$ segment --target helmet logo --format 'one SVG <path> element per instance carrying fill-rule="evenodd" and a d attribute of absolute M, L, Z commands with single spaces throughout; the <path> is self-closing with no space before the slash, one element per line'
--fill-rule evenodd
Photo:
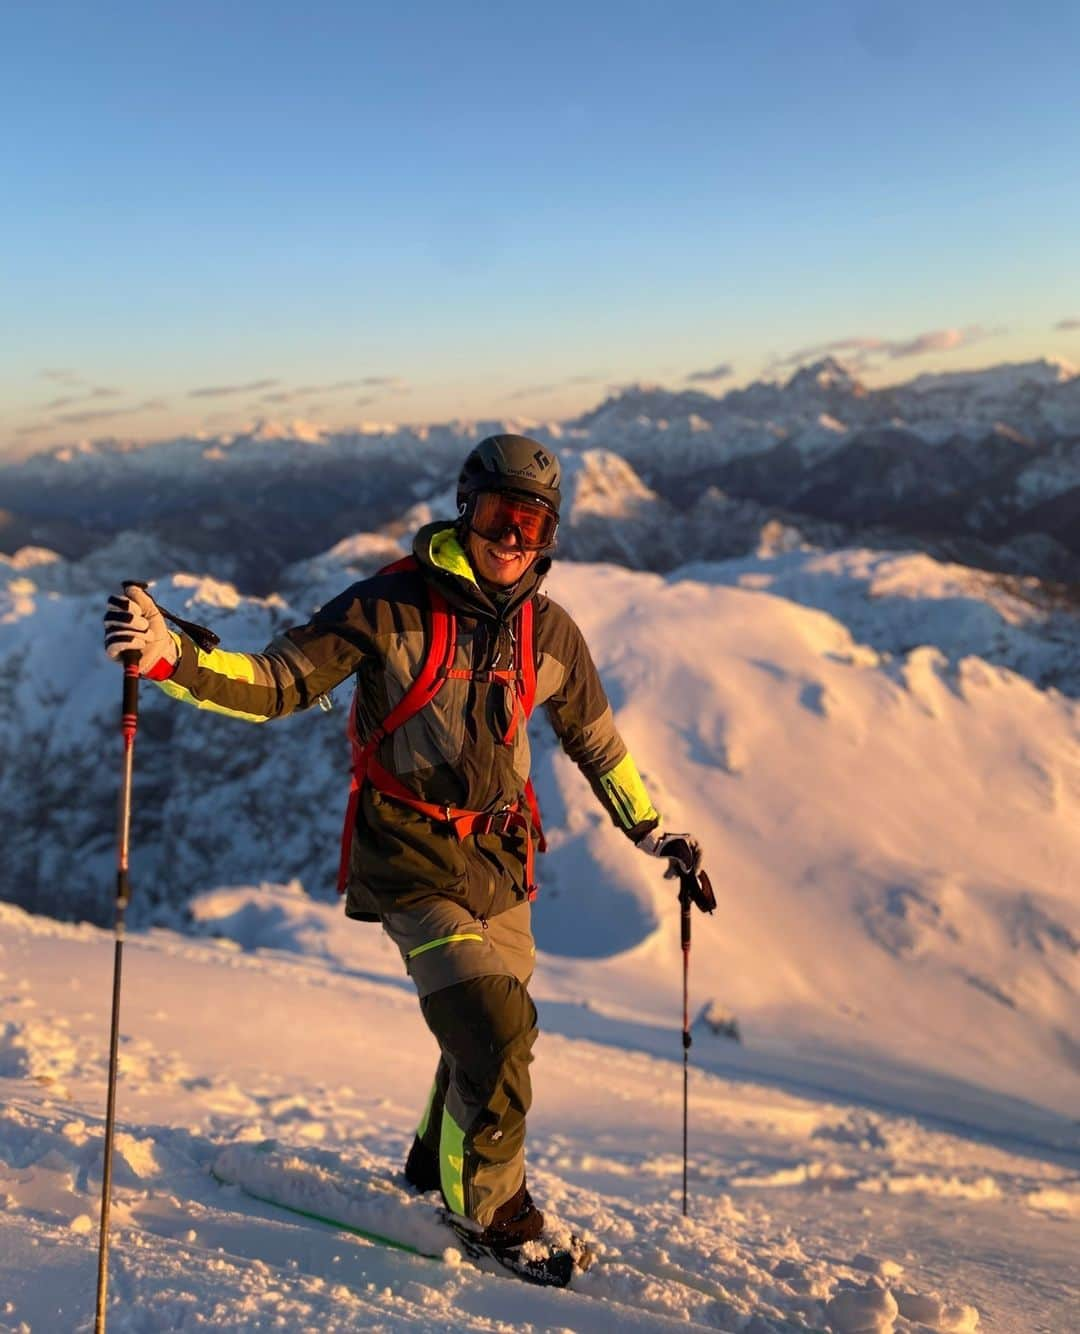
<path fill-rule="evenodd" d="M 504 462 L 503 470 L 506 475 L 535 480 L 537 476 L 537 469 L 543 470 L 551 466 L 552 461 L 543 450 L 538 448 L 527 463 L 520 467 L 513 467 L 508 462 Z"/>

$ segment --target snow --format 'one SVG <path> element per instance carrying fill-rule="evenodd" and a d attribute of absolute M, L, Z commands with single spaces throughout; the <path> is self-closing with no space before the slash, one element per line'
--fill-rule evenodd
<path fill-rule="evenodd" d="M 552 1220 L 593 1240 L 601 1258 L 570 1292 L 544 1292 L 476 1269 L 445 1242 L 397 1176 L 436 1056 L 397 956 L 377 928 L 350 923 L 319 893 L 341 802 L 340 710 L 259 729 L 189 716 L 147 691 L 136 759 L 137 804 L 158 822 L 136 826 L 134 920 L 125 953 L 110 1328 L 121 1330 L 683 1329 L 1064 1332 L 1080 1298 L 1078 1270 L 1080 923 L 1073 891 L 1080 862 L 1080 709 L 1062 686 L 1076 670 L 1076 627 L 1040 606 L 1034 589 L 905 552 L 820 552 L 780 540 L 756 556 L 656 573 L 555 563 L 549 590 L 581 623 L 635 756 L 669 825 L 701 836 L 721 907 L 713 920 L 695 916 L 691 962 L 690 1217 L 681 1218 L 680 949 L 670 882 L 605 822 L 577 772 L 537 726 L 533 754 L 552 849 L 542 864 L 535 993 L 541 1017 L 529 1151 L 530 1183 Z M 92 1322 L 113 936 L 0 903 L 0 1331 L 88 1330 Z M 105 884 L 115 797 L 115 669 L 99 655 L 100 594 L 79 566 L 34 553 L 8 563 L 0 583 L 4 796 L 13 837 L 21 837 L 20 803 L 50 755 L 77 779 L 66 819 L 79 843 L 60 850 L 61 826 L 38 840 L 60 879 L 87 897 Z M 160 591 L 167 606 L 216 626 L 226 648 L 258 647 L 318 594 L 401 548 L 368 534 L 294 569 L 284 597 L 247 598 L 219 579 L 177 574 Z M 267 1141 L 281 1158 L 268 1187 L 301 1192 L 316 1212 L 375 1216 L 445 1255 L 438 1261 L 391 1251 L 282 1211 L 213 1179 L 211 1167 Z M 191 900 L 145 911 L 144 895 L 171 861 Z M 617 466 L 599 458 L 579 466 L 600 507 Z M 301 829 L 265 804 L 283 792 L 307 812 Z"/>
<path fill-rule="evenodd" d="M 690 1213 L 681 1218 L 680 1077 L 676 1015 L 661 1024 L 645 1009 L 620 1037 L 594 1038 L 591 1011 L 565 1001 L 570 975 L 545 981 L 552 959 L 539 958 L 537 992 L 541 1013 L 529 1177 L 558 1229 L 569 1225 L 595 1242 L 600 1259 L 569 1293 L 544 1292 L 474 1269 L 396 1175 L 435 1055 L 390 945 L 377 930 L 345 923 L 334 906 L 314 902 L 295 884 L 228 889 L 200 897 L 195 916 L 217 939 L 157 928 L 127 942 L 112 1237 L 111 1329 L 132 1331 L 198 1328 L 324 1330 L 698 1328 L 730 1330 L 1060 1330 L 1077 1291 L 1071 1259 L 1075 1167 L 1058 1156 L 796 1087 L 764 1061 L 732 1066 L 733 1047 L 696 1025 L 690 1089 Z M 2 904 L 4 1012 L 17 1014 L 23 1044 L 53 1053 L 33 1070 L 0 1066 L 0 1328 L 88 1330 L 92 1322 L 112 938 L 106 931 L 51 922 Z M 385 1230 L 444 1259 L 422 1260 L 295 1217 L 212 1178 L 230 1167 L 245 1183 L 317 1213 Z M 279 929 L 262 944 L 240 912 L 245 903 L 274 916 Z M 706 983 L 707 924 L 696 919 L 697 991 Z M 592 993 L 595 963 L 572 970 L 580 994 Z M 274 1143 L 262 1169 L 256 1166 L 263 1141 Z M 619 999 L 634 1014 L 632 991 Z"/>
<path fill-rule="evenodd" d="M 979 370 L 955 371 L 921 374 L 908 383 L 907 388 L 914 393 L 930 393 L 944 390 L 957 391 L 973 391 L 976 396 L 984 398 L 998 397 L 1012 393 L 1025 386 L 1049 387 L 1065 383 L 1079 374 L 1077 368 L 1063 358 L 1045 357 L 1031 362 L 1006 364 Z"/>
<path fill-rule="evenodd" d="M 1077 631 L 1075 613 L 1057 613 L 1032 578 L 1020 579 L 935 560 L 921 552 L 856 549 L 822 553 L 798 542 L 795 530 L 769 525 L 757 556 L 720 562 L 698 562 L 674 571 L 670 577 L 729 584 L 769 593 L 828 613 L 844 624 L 860 644 L 889 654 L 903 654 L 924 644 L 940 647 L 954 667 L 964 657 L 977 657 L 1021 673 L 1041 684 L 1058 684 L 1080 693 L 1074 650 L 1060 652 L 1061 639 L 1071 642 Z"/>

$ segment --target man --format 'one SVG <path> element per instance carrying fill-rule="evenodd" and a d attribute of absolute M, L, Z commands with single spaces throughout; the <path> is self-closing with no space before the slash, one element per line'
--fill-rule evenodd
<path fill-rule="evenodd" d="M 380 922 L 399 949 L 441 1054 L 429 1100 L 406 1163 L 405 1177 L 418 1190 L 440 1190 L 452 1222 L 467 1245 L 540 1282 L 567 1281 L 566 1255 L 535 1258 L 544 1223 L 527 1190 L 523 1152 L 537 1014 L 527 991 L 535 955 L 530 925 L 533 849 L 540 837 L 531 800 L 526 714 L 541 702 L 566 752 L 581 769 L 614 822 L 642 849 L 697 875 L 702 851 L 690 835 L 666 834 L 621 737 L 584 639 L 566 611 L 540 593 L 560 519 L 560 472 L 557 458 L 535 440 L 507 433 L 482 440 L 466 458 L 457 488 L 458 521 L 427 524 L 415 537 L 413 557 L 358 583 L 254 656 L 199 646 L 187 633 L 170 631 L 151 597 L 136 584 L 110 599 L 105 619 L 107 653 L 140 652 L 140 671 L 176 699 L 254 722 L 307 708 L 352 674 L 356 677 L 353 729 L 355 776 L 344 845 L 343 878 L 348 916 Z"/>

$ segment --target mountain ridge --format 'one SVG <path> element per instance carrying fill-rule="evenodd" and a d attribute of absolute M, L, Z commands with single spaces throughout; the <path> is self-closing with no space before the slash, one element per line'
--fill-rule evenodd
<path fill-rule="evenodd" d="M 574 559 L 622 559 L 662 571 L 693 557 L 743 554 L 754 549 L 764 525 L 778 521 L 818 545 L 914 545 L 934 556 L 1048 581 L 1080 585 L 1080 378 L 1067 363 L 1047 359 L 937 375 L 879 389 L 867 389 L 850 366 L 831 356 L 795 370 L 786 381 L 761 381 L 718 397 L 701 390 L 630 386 L 568 423 L 463 422 L 331 431 L 303 422 L 287 427 L 264 420 L 247 430 L 214 437 L 184 436 L 157 442 L 104 441 L 53 450 L 1 468 L 0 552 L 41 545 L 75 559 L 106 547 L 120 531 L 138 530 L 191 557 L 188 567 L 239 579 L 254 592 L 271 590 L 285 565 L 311 558 L 359 530 L 375 531 L 416 503 L 450 495 L 462 457 L 480 435 L 501 429 L 528 430 L 561 454 L 569 471 L 583 459 L 622 459 L 626 507 L 641 509 L 644 491 L 657 518 L 649 543 L 628 544 L 612 527 L 614 512 L 575 524 L 573 500 L 564 521 L 562 553 Z"/>

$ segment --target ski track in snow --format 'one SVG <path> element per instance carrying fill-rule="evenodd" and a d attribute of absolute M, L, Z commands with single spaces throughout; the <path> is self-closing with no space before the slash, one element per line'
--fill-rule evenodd
<path fill-rule="evenodd" d="M 794 1092 L 742 1070 L 736 1082 L 695 1068 L 691 1084 L 690 1218 L 681 1219 L 680 1061 L 564 1033 L 541 1037 L 529 1176 L 554 1225 L 567 1224 L 595 1241 L 600 1257 L 569 1293 L 540 1290 L 474 1269 L 449 1245 L 443 1262 L 397 1253 L 264 1204 L 210 1177 L 222 1149 L 272 1138 L 299 1175 L 314 1212 L 377 1207 L 403 1240 L 432 1245 L 430 1212 L 396 1177 L 435 1056 L 392 958 L 372 931 L 355 931 L 353 957 L 300 958 L 157 930 L 133 937 L 128 945 L 113 1213 L 110 1330 L 133 1332 L 171 1330 L 538 1330 L 705 1329 L 735 1331 L 1041 1331 L 1064 1334 L 1080 1296 L 1074 1258 L 1080 1212 L 1080 1174 L 1075 1155 L 1020 1153 L 988 1136 L 962 1136 L 918 1118 Z M 0 904 L 0 1331 L 88 1331 L 93 1319 L 111 935 L 51 922 Z M 304 922 L 335 909 L 267 886 L 279 910 Z M 708 1059 L 710 1040 L 701 1030 L 693 1059 Z M 221 893 L 223 910 L 239 891 Z"/>

